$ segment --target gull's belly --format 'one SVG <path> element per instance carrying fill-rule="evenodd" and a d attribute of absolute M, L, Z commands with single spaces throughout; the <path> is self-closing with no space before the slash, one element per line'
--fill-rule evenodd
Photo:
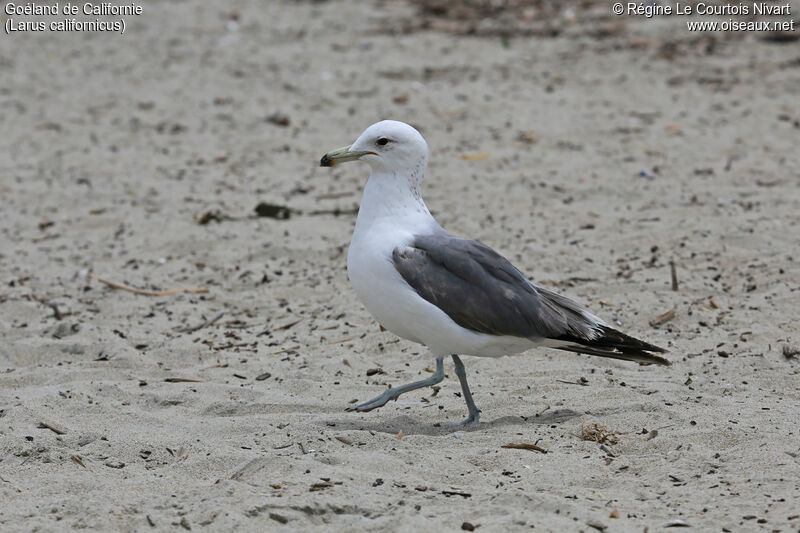
<path fill-rule="evenodd" d="M 402 246 L 411 241 L 411 235 L 407 238 L 387 239 L 385 235 L 380 238 L 354 238 L 348 253 L 348 274 L 353 288 L 367 309 L 381 325 L 398 336 L 426 345 L 437 355 L 459 354 L 494 357 L 521 352 L 537 345 L 530 340 L 516 337 L 488 335 L 471 331 L 459 326 L 444 312 L 418 295 L 401 277 L 392 263 L 391 252 L 398 246 Z"/>

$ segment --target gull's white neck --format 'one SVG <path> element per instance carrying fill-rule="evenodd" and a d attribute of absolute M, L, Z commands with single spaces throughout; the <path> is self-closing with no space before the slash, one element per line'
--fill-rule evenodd
<path fill-rule="evenodd" d="M 356 223 L 356 233 L 360 233 L 378 224 L 385 223 L 406 227 L 410 230 L 421 228 L 435 222 L 422 198 L 420 187 L 425 166 L 424 162 L 411 172 L 400 173 L 387 171 L 373 171 L 365 187 Z"/>

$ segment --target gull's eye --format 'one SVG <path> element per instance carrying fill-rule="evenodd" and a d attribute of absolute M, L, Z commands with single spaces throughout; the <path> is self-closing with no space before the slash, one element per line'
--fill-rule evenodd
<path fill-rule="evenodd" d="M 379 138 L 376 142 L 377 145 L 383 146 L 387 144 L 388 144 L 389 140 L 388 138 L 382 137 L 383 138 Z"/>

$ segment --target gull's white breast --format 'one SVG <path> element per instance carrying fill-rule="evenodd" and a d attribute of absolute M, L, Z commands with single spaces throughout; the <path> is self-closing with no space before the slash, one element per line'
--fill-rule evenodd
<path fill-rule="evenodd" d="M 521 352 L 537 345 L 534 341 L 517 337 L 488 335 L 471 331 L 459 326 L 444 312 L 418 295 L 405 281 L 396 270 L 392 261 L 392 253 L 395 248 L 407 246 L 413 241 L 414 235 L 428 231 L 437 224 L 428 213 L 427 220 L 420 216 L 409 220 L 385 219 L 374 221 L 366 227 L 357 225 L 348 253 L 348 275 L 355 291 L 369 312 L 388 330 L 401 337 L 426 345 L 437 355 L 457 354 L 483 356 L 499 356 Z"/>

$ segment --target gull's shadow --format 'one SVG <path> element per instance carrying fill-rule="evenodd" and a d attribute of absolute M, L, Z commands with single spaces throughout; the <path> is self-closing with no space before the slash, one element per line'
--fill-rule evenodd
<path fill-rule="evenodd" d="M 367 413 L 362 419 L 329 419 L 316 422 L 319 424 L 348 430 L 371 431 L 396 435 L 402 430 L 403 435 L 445 436 L 459 431 L 466 432 L 482 431 L 493 428 L 517 425 L 523 426 L 528 424 L 543 425 L 561 424 L 582 414 L 570 409 L 561 409 L 550 411 L 542 415 L 520 416 L 508 416 L 486 421 L 482 420 L 477 424 L 465 426 L 449 426 L 430 417 L 416 418 L 406 415 L 402 415 L 389 419 L 369 421 Z"/>
<path fill-rule="evenodd" d="M 498 418 L 494 420 L 485 422 L 485 425 L 489 427 L 501 427 L 515 424 L 522 425 L 528 424 L 545 425 L 557 425 L 568 421 L 577 417 L 582 416 L 582 413 L 569 409 L 556 409 L 540 415 L 536 414 L 524 417 L 520 416 L 509 416 Z M 474 429 L 480 429 L 481 424 Z"/>

